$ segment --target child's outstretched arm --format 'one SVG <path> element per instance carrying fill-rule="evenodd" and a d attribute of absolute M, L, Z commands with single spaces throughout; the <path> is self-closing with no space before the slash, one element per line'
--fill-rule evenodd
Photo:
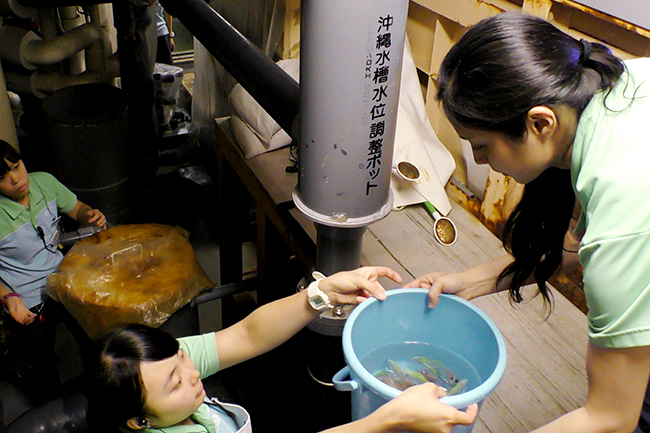
<path fill-rule="evenodd" d="M 65 214 L 69 216 L 69 217 L 78 222 L 82 225 L 87 225 L 85 226 L 93 225 L 97 226 L 103 229 L 106 229 L 106 219 L 103 213 L 97 209 L 93 209 L 89 206 L 85 204 L 78 200 L 75 208 Z"/>
<path fill-rule="evenodd" d="M 315 310 L 309 305 L 306 290 L 260 307 L 244 319 L 228 328 L 216 333 L 215 337 L 219 355 L 220 365 L 222 369 L 249 359 L 271 350 L 287 340 L 318 316 L 319 312 Z M 370 296 L 385 299 L 385 290 L 377 281 L 379 277 L 387 277 L 401 284 L 402 279 L 394 270 L 384 267 L 364 267 L 357 270 L 338 273 L 320 281 L 319 288 L 326 293 L 333 303 L 346 304 L 357 304 Z"/>

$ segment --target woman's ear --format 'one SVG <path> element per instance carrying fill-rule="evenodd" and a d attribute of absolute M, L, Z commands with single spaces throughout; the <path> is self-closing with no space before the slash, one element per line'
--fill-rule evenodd
<path fill-rule="evenodd" d="M 151 424 L 145 419 L 147 418 L 139 417 L 134 417 L 127 420 L 126 425 L 129 429 L 134 430 L 134 431 L 141 430 L 151 427 Z"/>
<path fill-rule="evenodd" d="M 556 130 L 558 126 L 558 119 L 554 110 L 546 106 L 535 106 L 529 110 L 526 119 L 527 129 L 530 134 L 534 134 L 540 136 L 551 136 Z"/>

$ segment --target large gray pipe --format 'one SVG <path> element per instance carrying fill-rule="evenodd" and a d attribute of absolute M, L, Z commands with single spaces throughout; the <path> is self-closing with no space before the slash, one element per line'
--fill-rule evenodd
<path fill-rule="evenodd" d="M 159 0 L 164 8 L 173 16 L 177 17 L 206 48 L 288 134 L 296 135 L 295 121 L 300 105 L 300 162 L 298 186 L 292 195 L 297 207 L 316 223 L 318 232 L 316 265 L 318 270 L 327 274 L 360 266 L 362 239 L 367 225 L 386 216 L 392 208 L 393 198 L 389 187 L 397 114 L 408 0 L 302 0 L 301 5 L 301 87 L 202 0 Z M 323 320 L 326 334 L 340 335 L 345 312 L 336 312 Z M 337 322 L 330 331 L 329 318 Z"/>
<path fill-rule="evenodd" d="M 338 0 L 303 0 L 301 6 L 301 85 L 300 165 L 298 186 L 293 195 L 294 201 L 300 210 L 317 223 L 319 238 L 317 268 L 325 274 L 358 267 L 360 263 L 361 239 L 367 225 L 386 216 L 392 208 L 393 200 L 389 186 L 395 133 L 408 0 L 376 0 L 360 1 Z M 338 239 L 344 239 L 344 247 L 340 249 Z M 337 233 L 337 229 L 350 231 L 344 234 Z"/>

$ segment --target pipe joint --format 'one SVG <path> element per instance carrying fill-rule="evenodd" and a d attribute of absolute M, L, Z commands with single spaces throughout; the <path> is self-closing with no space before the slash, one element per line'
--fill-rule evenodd
<path fill-rule="evenodd" d="M 52 65 L 60 62 L 74 55 L 94 43 L 102 40 L 102 31 L 98 24 L 90 23 L 86 23 L 50 40 L 43 40 L 32 32 L 29 32 L 23 39 L 21 43 L 20 52 L 21 63 L 28 69 L 34 70 L 43 65 Z"/>
<path fill-rule="evenodd" d="M 292 198 L 297 208 L 310 219 L 315 222 L 326 226 L 340 228 L 357 228 L 369 225 L 386 217 L 391 212 L 394 201 L 394 196 L 392 190 L 388 190 L 388 197 L 386 203 L 381 207 L 379 211 L 369 215 L 358 217 L 349 217 L 343 212 L 333 212 L 329 215 L 322 214 L 310 208 L 301 200 L 298 187 L 292 193 Z"/>

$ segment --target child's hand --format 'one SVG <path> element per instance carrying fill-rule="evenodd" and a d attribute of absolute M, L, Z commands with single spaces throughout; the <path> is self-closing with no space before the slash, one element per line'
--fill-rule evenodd
<path fill-rule="evenodd" d="M 346 271 L 337 273 L 323 280 L 319 284 L 319 288 L 325 292 L 333 303 L 346 304 L 354 304 L 361 303 L 371 295 L 380 300 L 386 299 L 385 290 L 377 280 L 380 277 L 387 277 L 398 283 L 402 282 L 401 276 L 395 271 L 386 267 L 363 267 L 353 271 Z"/>
<path fill-rule="evenodd" d="M 32 323 L 37 316 L 27 308 L 24 303 L 23 300 L 18 297 L 12 297 L 7 299 L 6 303 L 7 309 L 11 315 L 14 320 L 18 323 L 24 325 L 28 325 Z"/>
<path fill-rule="evenodd" d="M 103 229 L 106 229 L 106 219 L 103 213 L 97 209 L 91 209 L 86 212 L 86 220 L 83 224 L 90 225 L 95 225 Z"/>

